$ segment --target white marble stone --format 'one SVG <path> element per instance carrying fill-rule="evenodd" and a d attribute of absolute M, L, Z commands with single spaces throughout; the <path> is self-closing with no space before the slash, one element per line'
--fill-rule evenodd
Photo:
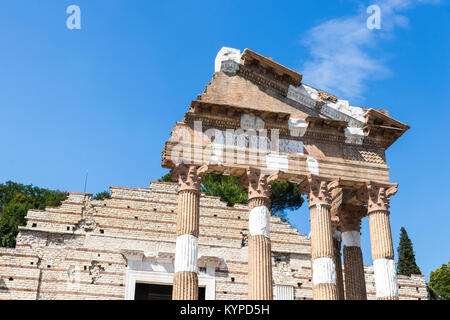
<path fill-rule="evenodd" d="M 181 272 L 185 271 L 190 272 L 197 272 L 197 265 L 198 245 L 198 241 L 197 237 L 190 235 L 179 235 L 176 240 L 175 268 L 175 272 Z"/>
<path fill-rule="evenodd" d="M 307 157 L 307 160 L 306 160 L 309 172 L 312 174 L 317 175 L 319 175 L 319 164 L 317 159 L 313 157 Z"/>
<path fill-rule="evenodd" d="M 254 236 L 261 235 L 266 236 L 264 237 L 270 238 L 270 213 L 269 209 L 265 206 L 254 207 L 250 212 L 249 217 L 249 227 L 250 235 Z"/>
<path fill-rule="evenodd" d="M 268 208 L 264 206 L 253 208 L 250 212 L 248 220 L 249 227 L 250 231 L 250 235 L 255 236 L 265 236 L 266 238 L 270 238 L 270 212 Z"/>
<path fill-rule="evenodd" d="M 266 169 L 274 171 L 272 170 L 288 171 L 289 169 L 289 162 L 288 157 L 287 155 L 283 155 L 276 153 L 271 153 L 266 155 Z"/>
<path fill-rule="evenodd" d="M 352 247 L 361 247 L 361 239 L 360 232 L 358 231 L 345 231 L 347 232 L 342 232 L 342 242 L 343 246 Z"/>
<path fill-rule="evenodd" d="M 317 90 L 303 84 L 302 84 L 298 87 L 297 87 L 290 85 L 288 89 L 287 98 L 288 98 L 297 102 L 310 108 L 314 108 L 315 107 L 318 94 Z"/>
<path fill-rule="evenodd" d="M 215 60 L 215 72 L 217 72 L 221 71 L 222 63 L 222 62 L 231 60 L 239 64 L 241 59 L 241 53 L 239 49 L 237 49 L 226 47 L 222 47 L 218 53 Z"/>
<path fill-rule="evenodd" d="M 290 132 L 291 135 L 297 137 L 302 137 L 306 132 L 308 124 L 307 123 L 304 119 L 291 118 L 288 120 L 288 124 Z"/>
<path fill-rule="evenodd" d="M 346 143 L 362 145 L 364 137 L 365 137 L 364 132 L 362 128 L 348 127 L 345 130 Z"/>
<path fill-rule="evenodd" d="M 398 287 L 396 269 L 394 260 L 390 259 L 378 259 L 373 262 L 374 270 L 375 281 L 376 293 L 377 298 L 388 297 L 398 297 Z"/>
<path fill-rule="evenodd" d="M 336 284 L 336 276 L 335 265 L 332 258 L 326 257 L 314 259 L 313 264 L 313 285 L 324 284 Z"/>

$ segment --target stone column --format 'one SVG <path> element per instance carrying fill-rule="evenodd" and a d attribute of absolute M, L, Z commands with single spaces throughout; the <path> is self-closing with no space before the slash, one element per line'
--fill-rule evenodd
<path fill-rule="evenodd" d="M 340 218 L 340 224 L 342 232 L 342 239 L 344 259 L 345 281 L 346 300 L 367 300 L 366 288 L 363 259 L 362 254 L 360 240 L 360 234 L 361 218 L 365 215 L 366 211 L 365 208 L 360 206 L 342 205 Z"/>
<path fill-rule="evenodd" d="M 345 300 L 344 290 L 343 277 L 342 267 L 341 250 L 341 233 L 338 229 L 334 228 L 333 237 L 334 257 L 334 261 L 336 269 L 336 276 L 337 296 L 337 300 Z"/>
<path fill-rule="evenodd" d="M 391 232 L 389 217 L 389 198 L 397 192 L 397 184 L 382 185 L 380 184 L 370 183 L 367 185 L 368 197 L 368 209 L 372 255 L 374 270 L 376 293 L 377 299 L 382 300 L 398 300 L 398 287 L 396 271 L 394 259 L 394 253 Z"/>
<path fill-rule="evenodd" d="M 273 300 L 272 271 L 272 263 L 270 233 L 270 213 L 269 209 L 270 201 L 270 186 L 278 177 L 277 173 L 269 175 L 261 173 L 258 169 L 248 168 L 246 174 L 240 178 L 241 185 L 248 189 L 249 225 L 248 252 L 248 300 Z"/>
<path fill-rule="evenodd" d="M 176 242 L 175 265 L 175 271 L 172 296 L 174 300 L 198 300 L 198 282 L 197 269 L 198 247 L 199 225 L 199 211 L 200 189 L 202 176 L 207 170 L 207 166 L 198 166 L 181 164 L 176 166 L 172 172 L 172 177 L 178 181 L 178 201 L 176 231 L 177 237 Z"/>
<path fill-rule="evenodd" d="M 331 203 L 329 192 L 336 186 L 337 182 L 330 182 L 318 176 L 310 175 L 307 180 L 302 183 L 300 187 L 302 193 L 307 193 L 309 201 L 311 229 L 311 253 L 313 280 L 313 300 L 337 300 L 338 296 L 336 282 L 336 269 L 334 259 L 334 251 L 330 209 Z"/>

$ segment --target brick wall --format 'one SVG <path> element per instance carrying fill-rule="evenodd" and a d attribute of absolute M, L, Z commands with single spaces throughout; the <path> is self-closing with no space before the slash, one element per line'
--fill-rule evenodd
<path fill-rule="evenodd" d="M 111 187 L 112 198 L 100 201 L 93 200 L 89 194 L 71 193 L 59 208 L 48 208 L 44 211 L 32 210 L 28 212 L 26 226 L 20 228 L 16 249 L 0 248 L 0 299 L 125 299 L 127 261 L 123 254 L 123 250 L 137 250 L 152 254 L 175 251 L 175 226 L 177 205 L 176 184 L 153 182 L 150 188 L 137 188 Z M 214 256 L 222 259 L 221 265 L 215 269 L 216 287 L 216 299 L 247 299 L 247 252 L 246 237 L 248 233 L 248 214 L 246 205 L 237 205 L 232 208 L 228 207 L 216 197 L 202 195 L 199 246 L 199 256 Z M 310 252 L 310 243 L 306 236 L 277 217 L 271 217 L 271 231 L 273 258 L 273 275 L 275 284 L 295 286 L 295 299 L 312 299 Z M 403 277 L 399 276 L 400 299 L 428 299 L 424 276 Z M 366 267 L 367 290 L 370 298 L 375 298 L 375 291 L 372 267 Z"/>

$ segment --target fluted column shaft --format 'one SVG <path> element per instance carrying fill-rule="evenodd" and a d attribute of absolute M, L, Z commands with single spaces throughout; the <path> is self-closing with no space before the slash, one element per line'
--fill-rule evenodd
<path fill-rule="evenodd" d="M 242 186 L 248 189 L 249 219 L 248 258 L 248 300 L 273 300 L 272 270 L 272 261 L 270 232 L 270 212 L 269 208 L 270 202 L 270 186 L 278 177 L 277 173 L 269 175 L 267 174 L 262 174 L 260 170 L 248 168 L 246 174 L 239 180 Z"/>
<path fill-rule="evenodd" d="M 343 248 L 345 277 L 345 286 L 346 300 L 367 300 L 366 286 L 362 253 L 361 248 L 361 219 L 367 215 L 367 208 L 363 206 L 363 204 L 358 205 L 346 204 L 341 204 L 339 211 L 340 221 L 341 236 Z M 360 198 L 361 201 L 365 200 Z"/>
<path fill-rule="evenodd" d="M 313 300 L 337 300 L 338 296 L 336 282 L 336 268 L 334 260 L 334 251 L 331 222 L 330 205 L 322 203 L 318 203 L 310 206 L 311 236 L 311 254 L 313 274 Z"/>
<path fill-rule="evenodd" d="M 198 250 L 199 218 L 199 193 L 192 190 L 184 190 L 179 192 L 178 197 L 177 230 L 177 236 L 175 262 L 175 272 L 173 290 L 173 300 L 198 300 L 198 294 L 197 260 Z"/>
<path fill-rule="evenodd" d="M 336 276 L 337 296 L 337 300 L 345 300 L 344 290 L 343 277 L 342 267 L 341 250 L 341 242 L 340 233 L 339 231 L 335 231 L 333 236 L 334 256 L 334 260 L 336 271 Z"/>
<path fill-rule="evenodd" d="M 374 269 L 376 292 L 377 299 L 382 300 L 398 300 L 398 288 L 395 264 L 394 259 L 394 253 L 390 226 L 389 217 L 389 211 L 377 211 L 369 212 L 369 219 L 372 257 Z"/>
<path fill-rule="evenodd" d="M 383 185 L 372 183 L 368 185 L 368 209 L 372 257 L 374 269 L 376 292 L 377 299 L 382 300 L 398 300 L 398 287 L 396 269 L 394 259 L 394 254 L 390 224 L 389 215 L 389 199 L 397 190 L 397 185 L 393 184 Z"/>
<path fill-rule="evenodd" d="M 343 249 L 344 260 L 345 280 L 345 284 L 346 300 L 367 300 L 366 286 L 365 281 L 364 269 L 362 253 L 360 245 L 360 230 L 348 230 L 343 232 L 342 231 Z"/>
<path fill-rule="evenodd" d="M 201 177 L 206 172 L 207 168 L 194 166 L 180 165 L 173 170 L 173 176 L 179 180 L 176 234 L 175 271 L 172 298 L 175 300 L 198 300 L 198 278 L 197 271 L 199 224 L 199 210 Z"/>
<path fill-rule="evenodd" d="M 331 181 L 326 178 L 310 174 L 305 181 L 300 184 L 299 189 L 302 194 L 307 194 L 309 202 L 311 231 L 311 254 L 313 285 L 313 300 L 338 300 L 338 295 L 336 280 L 335 250 L 333 242 L 333 231 L 331 219 L 331 200 L 330 193 L 334 190 L 339 187 L 339 181 Z"/>
<path fill-rule="evenodd" d="M 272 275 L 271 241 L 270 239 L 270 213 L 268 207 L 269 199 L 265 198 L 254 198 L 249 200 L 249 211 L 250 209 L 249 224 L 250 232 L 248 242 L 248 296 L 249 300 L 273 300 Z"/>

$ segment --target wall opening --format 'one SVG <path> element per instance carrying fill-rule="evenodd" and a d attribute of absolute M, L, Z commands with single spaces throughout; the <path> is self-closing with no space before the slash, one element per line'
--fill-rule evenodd
<path fill-rule="evenodd" d="M 152 284 L 144 283 L 136 283 L 135 292 L 135 300 L 172 300 L 172 292 L 173 286 L 171 285 Z M 206 292 L 205 287 L 199 287 L 199 300 L 205 300 L 205 296 Z"/>

